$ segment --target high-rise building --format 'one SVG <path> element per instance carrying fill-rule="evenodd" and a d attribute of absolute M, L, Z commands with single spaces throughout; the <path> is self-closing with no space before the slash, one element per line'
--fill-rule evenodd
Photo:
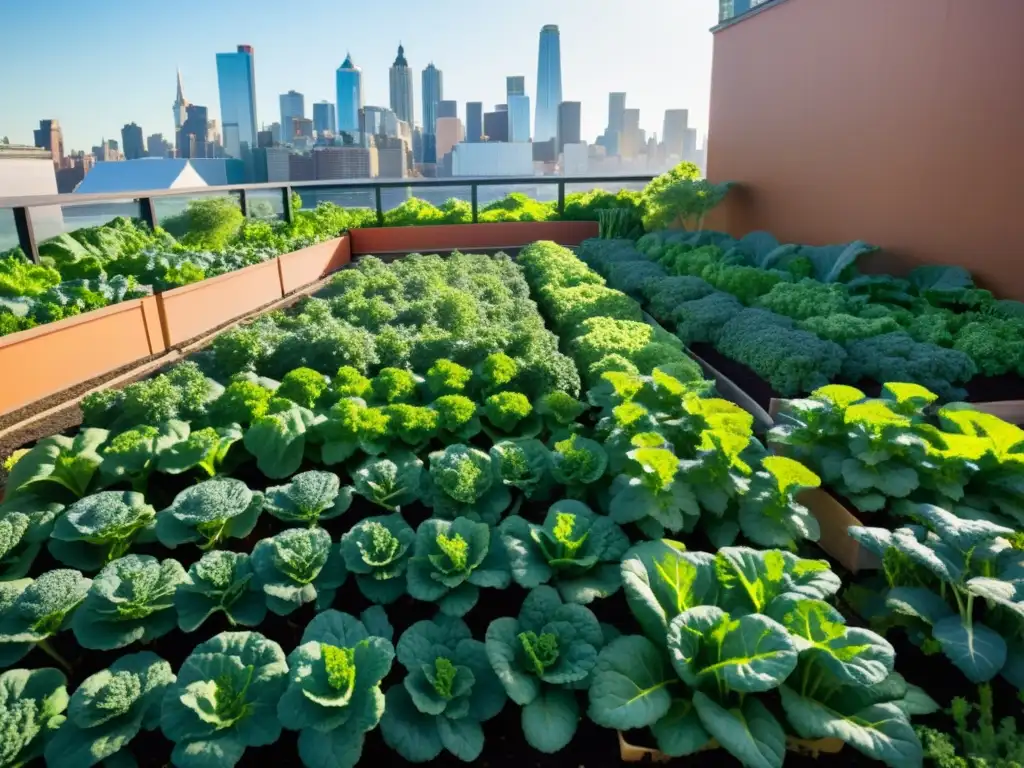
<path fill-rule="evenodd" d="M 558 106 L 562 101 L 562 91 L 560 57 L 560 38 L 558 25 L 544 25 L 540 33 L 538 63 L 537 94 L 534 140 L 541 141 L 557 137 L 557 116 Z"/>
<path fill-rule="evenodd" d="M 681 159 L 684 158 L 685 141 L 688 124 L 688 109 L 669 109 L 665 111 L 663 129 L 662 140 L 665 156 L 675 156 Z"/>
<path fill-rule="evenodd" d="M 456 146 L 452 154 L 452 176 L 528 176 L 533 174 L 533 157 L 531 144 L 521 143 L 491 143 L 461 143 Z"/>
<path fill-rule="evenodd" d="M 323 101 L 313 104 L 313 127 L 319 138 L 327 134 L 334 134 L 336 130 L 335 105 L 327 101 Z"/>
<path fill-rule="evenodd" d="M 472 143 L 479 143 L 483 134 L 482 111 L 482 102 L 466 102 L 466 141 Z"/>
<path fill-rule="evenodd" d="M 439 117 L 437 122 L 436 145 L 436 150 L 437 162 L 440 163 L 442 158 L 451 151 L 453 147 L 464 139 L 464 132 L 462 124 L 457 116 L 444 117 Z"/>
<path fill-rule="evenodd" d="M 687 161 L 696 162 L 697 152 L 697 129 L 688 127 L 685 132 L 682 158 Z"/>
<path fill-rule="evenodd" d="M 157 157 L 161 158 L 168 157 L 173 150 L 173 146 L 165 140 L 161 133 L 157 133 L 147 137 L 146 146 L 147 144 L 147 152 L 150 157 Z"/>
<path fill-rule="evenodd" d="M 419 126 L 415 126 L 412 131 L 412 151 L 415 164 L 416 163 L 422 163 L 423 159 L 424 145 L 422 128 Z"/>
<path fill-rule="evenodd" d="M 121 131 L 124 155 L 126 160 L 139 159 L 146 156 L 146 152 L 143 139 L 143 133 L 142 128 L 133 122 L 129 124 L 124 125 Z"/>
<path fill-rule="evenodd" d="M 508 97 L 515 95 L 525 95 L 525 76 L 506 76 L 506 92 Z"/>
<path fill-rule="evenodd" d="M 228 157 L 241 158 L 256 146 L 257 123 L 256 118 L 255 91 L 254 48 L 249 45 L 238 45 L 235 53 L 220 53 L 216 55 L 224 149 Z"/>
<path fill-rule="evenodd" d="M 509 142 L 509 137 L 508 129 L 509 125 L 508 114 L 507 110 L 497 110 L 483 114 L 483 128 L 484 134 L 489 142 Z"/>
<path fill-rule="evenodd" d="M 172 108 L 173 112 L 175 131 L 174 138 L 177 150 L 177 139 L 183 125 L 187 117 L 187 108 L 189 103 L 183 94 L 183 88 L 180 68 L 177 71 L 177 85 L 176 98 Z"/>
<path fill-rule="evenodd" d="M 408 143 L 403 138 L 378 135 L 373 137 L 373 143 L 377 150 L 378 164 L 378 178 L 402 178 L 408 175 Z M 402 126 L 409 126 L 405 122 L 401 121 Z"/>
<path fill-rule="evenodd" d="M 55 167 L 60 167 L 64 152 L 63 134 L 58 120 L 40 120 L 40 127 L 34 130 L 34 146 L 49 151 Z"/>
<path fill-rule="evenodd" d="M 365 106 L 361 112 L 361 119 L 359 131 L 365 136 L 375 135 L 398 136 L 399 130 L 399 120 L 397 116 L 391 109 L 377 106 Z"/>
<path fill-rule="evenodd" d="M 530 97 L 524 94 L 509 94 L 508 99 L 508 140 L 512 142 L 530 142 Z"/>
<path fill-rule="evenodd" d="M 422 73 L 423 129 L 423 163 L 436 163 L 436 127 L 439 105 L 443 97 L 443 74 L 431 61 Z"/>
<path fill-rule="evenodd" d="M 641 132 L 639 125 L 640 113 L 639 109 L 625 109 L 623 113 L 623 128 L 619 135 L 619 141 L 618 154 L 624 158 L 634 158 L 639 152 L 642 141 Z"/>
<path fill-rule="evenodd" d="M 621 132 L 623 127 L 623 117 L 626 106 L 626 92 L 610 92 L 609 97 L 607 132 Z"/>
<path fill-rule="evenodd" d="M 177 143 L 179 156 L 183 158 L 199 158 L 208 157 L 208 109 L 204 106 L 189 104 L 186 108 L 186 118 L 178 134 L 178 139 Z"/>
<path fill-rule="evenodd" d="M 453 117 L 458 118 L 458 112 L 457 101 L 451 100 L 441 100 L 438 104 L 437 118 L 447 117 L 449 118 Z"/>
<path fill-rule="evenodd" d="M 378 172 L 378 160 L 376 147 L 344 146 L 336 147 L 318 147 L 313 150 L 314 173 L 317 180 L 351 179 L 370 178 L 376 177 Z"/>
<path fill-rule="evenodd" d="M 277 145 L 282 143 L 282 128 L 281 124 L 277 122 L 273 122 L 269 129 L 271 133 L 273 145 Z"/>
<path fill-rule="evenodd" d="M 294 139 L 304 139 L 313 140 L 313 120 L 302 117 L 291 117 L 292 124 L 291 133 Z"/>
<path fill-rule="evenodd" d="M 208 121 L 208 140 L 212 143 L 218 145 L 222 145 L 222 138 L 217 121 L 212 119 Z"/>
<path fill-rule="evenodd" d="M 363 94 L 361 69 L 354 65 L 350 54 L 347 54 L 345 60 L 336 72 L 337 116 L 337 129 L 339 133 L 358 133 L 360 129 L 360 110 L 363 106 Z"/>
<path fill-rule="evenodd" d="M 275 143 L 273 139 L 273 132 L 268 129 L 264 129 L 257 132 L 257 144 L 258 148 L 268 148 L 273 147 Z"/>
<path fill-rule="evenodd" d="M 311 181 L 316 180 L 314 158 L 309 154 L 302 154 L 294 152 L 288 152 L 289 174 L 290 181 Z"/>
<path fill-rule="evenodd" d="M 304 95 L 294 90 L 290 90 L 285 94 L 280 94 L 279 99 L 281 118 L 281 125 L 286 128 L 287 134 L 284 138 L 284 143 L 290 143 L 295 136 L 294 131 L 293 120 L 297 118 L 305 118 L 304 101 Z"/>
<path fill-rule="evenodd" d="M 390 107 L 399 119 L 413 125 L 414 118 L 413 73 L 404 55 L 404 47 L 400 44 L 398 48 L 398 54 L 394 63 L 389 71 L 390 83 Z"/>
<path fill-rule="evenodd" d="M 579 143 L 581 139 L 581 102 L 561 102 L 558 106 L 557 135 L 557 153 L 562 154 L 565 144 L 574 143 Z"/>

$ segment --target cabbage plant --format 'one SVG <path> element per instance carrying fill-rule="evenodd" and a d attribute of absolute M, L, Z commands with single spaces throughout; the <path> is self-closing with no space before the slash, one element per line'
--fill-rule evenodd
<path fill-rule="evenodd" d="M 29 764 L 43 756 L 45 748 L 65 719 L 64 712 L 68 703 L 65 676 L 56 669 L 44 668 L 32 670 L 20 669 L 10 670 L 0 674 L 0 765 L 4 768 L 17 768 Z"/>
<path fill-rule="evenodd" d="M 422 490 L 423 462 L 411 452 L 402 450 L 392 451 L 387 457 L 369 457 L 351 474 L 355 492 L 372 503 L 392 511 L 397 511 L 403 506 L 419 500 Z"/>
<path fill-rule="evenodd" d="M 195 630 L 216 613 L 222 612 L 230 625 L 256 626 L 264 619 L 267 609 L 265 597 L 248 554 L 216 550 L 204 553 L 201 558 L 190 566 L 183 581 L 178 585 L 174 598 L 179 628 L 186 633 Z"/>
<path fill-rule="evenodd" d="M 175 679 L 170 664 L 152 652 L 145 651 L 117 658 L 110 667 L 87 677 L 71 696 L 67 711 L 67 719 L 45 747 L 46 764 L 55 768 L 85 768 L 115 757 L 127 759 L 130 754 L 126 748 L 141 730 L 153 731 L 159 728 L 162 698 L 166 689 Z"/>
<path fill-rule="evenodd" d="M 252 491 L 240 480 L 229 478 L 214 478 L 189 487 L 179 493 L 170 505 L 157 516 L 156 535 L 162 545 L 172 548 L 191 542 L 197 543 L 201 549 L 210 549 L 228 538 L 244 538 L 250 534 L 255 526 L 264 503 L 262 492 Z"/>
<path fill-rule="evenodd" d="M 505 589 L 512 582 L 507 557 L 498 532 L 487 525 L 462 517 L 452 522 L 431 518 L 421 523 L 416 532 L 413 555 L 409 561 L 407 577 L 409 595 L 416 599 L 437 603 L 441 612 L 452 617 L 464 616 L 477 603 L 480 587 Z"/>
<path fill-rule="evenodd" d="M 469 628 L 462 620 L 440 615 L 435 621 L 418 621 L 404 632 L 396 647 L 397 660 L 408 671 L 402 685 L 391 686 L 386 695 L 386 709 L 379 725 L 385 743 L 402 757 L 412 762 L 424 762 L 436 759 L 444 749 L 461 761 L 472 762 L 478 758 L 484 746 L 484 734 L 480 724 L 496 716 L 504 706 L 507 695 L 488 661 L 484 643 L 472 638 Z"/>
<path fill-rule="evenodd" d="M 492 621 L 486 632 L 485 646 L 489 663 L 512 701 L 521 706 L 521 723 L 526 740 L 534 748 L 547 753 L 556 752 L 568 745 L 575 733 L 580 717 L 580 708 L 575 691 L 587 689 L 604 640 L 601 627 L 593 613 L 584 606 L 563 602 L 557 591 L 550 586 L 540 586 L 530 592 L 524 601 L 518 618 L 504 617 Z"/>
<path fill-rule="evenodd" d="M 157 467 L 159 471 L 168 474 L 178 474 L 195 469 L 200 470 L 204 477 L 211 478 L 221 473 L 231 448 L 243 438 L 243 433 L 239 424 L 233 423 L 225 426 L 207 427 L 193 431 L 183 440 L 162 448 L 158 456 Z"/>
<path fill-rule="evenodd" d="M 198 645 L 184 661 L 176 679 L 164 692 L 160 724 L 163 734 L 174 743 L 172 762 L 179 768 L 220 768 L 234 766 L 242 757 L 246 748 L 272 744 L 280 737 L 281 724 L 277 716 L 277 704 L 287 685 L 288 666 L 285 655 L 279 645 L 256 632 L 224 632 Z"/>
<path fill-rule="evenodd" d="M 327 610 L 317 615 L 304 631 L 300 644 L 288 657 L 288 684 L 278 704 L 278 718 L 286 729 L 299 731 L 298 746 L 299 758 L 308 767 L 353 768 L 361 757 L 365 733 L 377 726 L 384 711 L 385 697 L 380 688 L 380 683 L 390 670 L 395 653 L 390 637 L 375 636 L 362 622 L 351 615 L 334 610 Z"/>
<path fill-rule="evenodd" d="M 248 452 L 256 458 L 258 469 L 269 479 L 282 479 L 288 477 L 298 470 L 304 457 L 307 441 L 307 432 L 323 421 L 324 417 L 318 416 L 308 409 L 294 404 L 287 409 L 257 417 L 244 435 L 243 444 Z"/>
<path fill-rule="evenodd" d="M 506 486 L 520 490 L 527 499 L 545 499 L 550 496 L 553 484 L 551 473 L 551 453 L 540 440 L 528 438 L 513 440 L 503 440 L 494 444 L 490 450 L 490 455 L 497 480 Z"/>
<path fill-rule="evenodd" d="M 599 597 L 606 597 L 617 591 L 622 585 L 619 563 L 629 546 L 629 539 L 618 525 L 609 517 L 598 515 L 580 501 L 564 500 L 551 505 L 541 526 L 516 515 L 506 518 L 498 528 L 508 556 L 512 578 L 519 586 L 529 589 L 550 583 L 557 588 L 563 600 L 572 603 L 587 604 Z"/>
<path fill-rule="evenodd" d="M 435 515 L 448 520 L 464 517 L 492 525 L 496 524 L 511 502 L 511 495 L 507 487 L 496 480 L 490 455 L 479 450 L 459 443 L 429 454 L 429 470 L 425 484 L 424 502 L 431 506 Z"/>
<path fill-rule="evenodd" d="M 267 488 L 264 497 L 264 510 L 276 518 L 285 522 L 294 524 L 315 525 L 320 521 L 334 518 L 345 512 L 352 503 L 352 488 L 348 486 L 341 488 L 338 476 L 330 472 L 312 470 L 294 475 L 286 485 Z"/>
<path fill-rule="evenodd" d="M 21 578 L 29 572 L 44 543 L 48 540 L 57 518 L 64 509 L 64 504 L 46 501 L 30 493 L 25 493 L 0 505 L 0 581 Z"/>
<path fill-rule="evenodd" d="M 174 445 L 187 439 L 190 432 L 189 423 L 178 420 L 170 420 L 157 426 L 143 425 L 134 427 L 110 438 L 101 451 L 102 459 L 99 470 L 108 485 L 128 481 L 134 490 L 144 491 L 150 475 L 158 466 L 160 454 Z"/>
<path fill-rule="evenodd" d="M 566 487 L 565 492 L 567 497 L 578 499 L 585 498 L 589 486 L 594 484 L 603 478 L 608 466 L 608 456 L 601 444 L 595 441 L 573 434 L 563 440 L 554 443 L 551 459 L 551 473 L 556 482 Z"/>
<path fill-rule="evenodd" d="M 34 580 L 26 579 L 0 583 L 0 667 L 10 666 L 22 659 L 36 645 L 64 666 L 69 666 L 47 642 L 50 637 L 69 628 L 75 611 L 85 598 L 92 582 L 78 571 L 67 569 L 58 569 L 44 573 Z"/>
<path fill-rule="evenodd" d="M 48 546 L 50 553 L 63 564 L 86 571 L 96 571 L 108 562 L 127 553 L 132 544 L 155 541 L 156 510 L 145 501 L 142 494 L 131 491 L 103 491 L 83 498 L 72 504 L 56 521 Z"/>
<path fill-rule="evenodd" d="M 185 579 L 185 570 L 176 560 L 168 559 L 161 561 L 149 555 L 127 555 L 107 564 L 94 579 L 84 600 L 73 616 L 72 629 L 80 646 L 94 650 L 111 650 L 123 647 L 137 641 L 149 642 L 164 635 L 176 626 L 176 613 L 174 609 L 174 597 L 177 586 Z"/>
<path fill-rule="evenodd" d="M 5 491 L 8 498 L 30 493 L 49 499 L 67 502 L 86 496 L 100 480 L 97 473 L 102 460 L 99 449 L 109 436 L 108 430 L 87 427 L 73 437 L 58 435 L 44 438 L 18 460 L 11 470 L 6 482 Z"/>
<path fill-rule="evenodd" d="M 341 551 L 347 571 L 354 574 L 358 588 L 368 600 L 380 604 L 390 604 L 406 593 L 406 572 L 412 552 L 415 533 L 398 512 L 390 515 L 365 518 L 342 536 Z"/>
<path fill-rule="evenodd" d="M 279 615 L 287 615 L 307 603 L 314 601 L 319 610 L 330 606 L 337 590 L 343 585 L 348 573 L 340 552 L 340 544 L 332 544 L 330 534 L 322 528 L 288 529 L 272 537 L 259 541 L 253 550 L 252 565 L 266 598 L 268 609 Z"/>

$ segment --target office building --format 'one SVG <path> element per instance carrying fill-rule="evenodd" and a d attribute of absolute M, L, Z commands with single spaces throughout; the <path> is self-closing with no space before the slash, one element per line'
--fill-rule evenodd
<path fill-rule="evenodd" d="M 260 148 L 266 148 L 274 146 L 275 144 L 272 131 L 268 129 L 258 131 L 257 136 L 257 146 Z"/>
<path fill-rule="evenodd" d="M 377 147 L 342 146 L 336 147 L 317 147 L 312 151 L 315 180 L 353 179 L 372 178 L 377 176 L 378 168 Z"/>
<path fill-rule="evenodd" d="M 454 117 L 439 117 L 437 122 L 436 145 L 436 150 L 437 162 L 441 162 L 442 158 L 451 151 L 453 147 L 464 139 L 464 131 L 463 126 L 459 118 Z"/>
<path fill-rule="evenodd" d="M 625 109 L 623 113 L 623 127 L 619 137 L 618 155 L 624 158 L 633 158 L 639 153 L 642 141 L 641 131 L 639 125 L 639 109 Z"/>
<path fill-rule="evenodd" d="M 581 102 L 563 102 L 558 105 L 557 136 L 557 152 L 561 154 L 565 145 L 569 143 L 579 143 L 581 139 Z"/>
<path fill-rule="evenodd" d="M 142 128 L 133 122 L 124 126 L 121 131 L 124 156 L 126 160 L 130 160 L 139 159 L 146 156 L 146 151 L 143 138 L 143 133 Z"/>
<path fill-rule="evenodd" d="M 312 120 L 304 117 L 293 117 L 291 130 L 292 140 L 305 139 L 312 141 L 314 128 Z"/>
<path fill-rule="evenodd" d="M 677 157 L 681 159 L 685 157 L 684 153 L 686 136 L 688 128 L 688 109 L 669 109 L 665 111 L 662 139 L 665 155 Z"/>
<path fill-rule="evenodd" d="M 436 163 L 436 123 L 438 115 L 439 105 L 443 97 L 443 73 L 434 66 L 431 61 L 422 73 L 423 129 L 423 163 Z"/>
<path fill-rule="evenodd" d="M 562 150 L 561 169 L 562 175 L 567 176 L 585 176 L 589 171 L 589 149 L 587 144 L 580 142 L 576 143 L 565 143 Z"/>
<path fill-rule="evenodd" d="M 423 134 L 421 126 L 415 126 L 412 131 L 412 150 L 414 162 L 418 164 L 423 162 Z"/>
<path fill-rule="evenodd" d="M 685 132 L 682 158 L 687 161 L 696 163 L 697 151 L 697 129 L 688 127 Z"/>
<path fill-rule="evenodd" d="M 556 139 L 554 138 L 540 142 L 536 141 L 532 142 L 533 156 L 533 161 L 539 163 L 551 164 L 555 163 L 557 159 L 556 146 Z"/>
<path fill-rule="evenodd" d="M 256 146 L 257 127 L 255 101 L 254 48 L 249 45 L 238 45 L 235 53 L 220 53 L 216 55 L 224 151 L 228 157 L 239 158 Z"/>
<path fill-rule="evenodd" d="M 124 159 L 119 147 L 119 143 L 115 140 L 102 140 L 101 144 L 92 148 L 92 153 L 97 163 L 119 161 Z"/>
<path fill-rule="evenodd" d="M 363 106 L 362 74 L 360 68 L 354 65 L 350 54 L 347 54 L 345 60 L 336 72 L 337 114 L 337 129 L 339 133 L 346 133 L 357 134 L 360 129 L 360 111 Z"/>
<path fill-rule="evenodd" d="M 278 147 L 260 147 L 254 153 L 255 177 L 256 183 L 290 182 L 290 150 L 286 147 L 276 146 Z"/>
<path fill-rule="evenodd" d="M 172 108 L 173 112 L 175 131 L 174 135 L 175 147 L 178 150 L 177 143 L 178 136 L 184 123 L 187 118 L 187 109 L 189 103 L 183 94 L 183 88 L 180 68 L 177 72 L 177 88 L 175 101 Z"/>
<path fill-rule="evenodd" d="M 626 108 L 626 98 L 627 94 L 624 92 L 610 92 L 609 96 L 608 115 L 607 132 L 621 132 L 623 128 L 624 113 Z"/>
<path fill-rule="evenodd" d="M 400 44 L 398 48 L 398 54 L 389 71 L 390 93 L 390 107 L 400 119 L 412 125 L 414 121 L 413 73 L 404 55 L 404 47 Z"/>
<path fill-rule="evenodd" d="M 39 120 L 39 129 L 34 129 L 34 143 L 35 147 L 49 151 L 55 168 L 60 167 L 64 154 L 64 145 L 62 131 L 58 120 Z"/>
<path fill-rule="evenodd" d="M 212 119 L 208 121 L 208 140 L 215 145 L 222 145 L 222 138 L 217 121 Z"/>
<path fill-rule="evenodd" d="M 525 95 L 525 76 L 506 76 L 506 93 L 508 97 L 515 95 Z"/>
<path fill-rule="evenodd" d="M 508 99 L 507 111 L 508 117 L 508 140 L 512 142 L 530 142 L 530 98 L 524 94 L 509 94 Z"/>
<path fill-rule="evenodd" d="M 290 143 L 295 136 L 294 129 L 293 120 L 297 118 L 305 118 L 304 101 L 304 95 L 291 89 L 288 93 L 279 95 L 280 112 L 281 116 L 281 125 L 286 128 L 286 134 L 283 143 Z"/>
<path fill-rule="evenodd" d="M 311 154 L 302 154 L 294 152 L 290 152 L 288 156 L 289 168 L 289 181 L 312 181 L 316 179 L 315 172 L 314 160 Z"/>
<path fill-rule="evenodd" d="M 533 157 L 531 143 L 501 143 L 493 142 L 465 143 L 456 144 L 452 153 L 452 175 L 465 177 L 480 176 L 533 176 Z"/>
<path fill-rule="evenodd" d="M 558 25 L 545 25 L 540 32 L 538 62 L 537 95 L 534 136 L 535 141 L 543 141 L 557 136 L 557 116 L 558 106 L 562 101 L 562 91 L 560 57 L 560 38 Z"/>
<path fill-rule="evenodd" d="M 336 128 L 335 105 L 327 101 L 323 101 L 313 104 L 313 128 L 319 138 L 327 134 L 336 134 Z"/>
<path fill-rule="evenodd" d="M 488 142 L 508 142 L 509 138 L 508 125 L 509 122 L 507 110 L 496 110 L 493 112 L 488 112 L 483 114 L 483 130 Z"/>
<path fill-rule="evenodd" d="M 458 117 L 458 112 L 457 101 L 451 100 L 441 100 L 438 105 L 438 118 L 447 117 Z"/>
<path fill-rule="evenodd" d="M 373 136 L 373 143 L 376 148 L 378 167 L 377 176 L 381 178 L 403 178 L 408 175 L 409 161 L 409 144 L 403 137 Z M 405 122 L 401 121 L 401 125 L 408 126 Z"/>
<path fill-rule="evenodd" d="M 482 102 L 466 102 L 466 141 L 472 143 L 479 143 L 483 134 L 482 109 Z"/>
<path fill-rule="evenodd" d="M 147 137 L 147 154 L 151 157 L 159 157 L 157 158 L 171 157 L 174 149 L 172 145 L 166 141 L 161 133 L 157 133 Z"/>
<path fill-rule="evenodd" d="M 376 106 L 365 106 L 361 113 L 360 131 L 364 137 L 372 135 L 382 135 L 398 137 L 399 133 L 399 119 L 394 111 L 388 108 Z"/>
<path fill-rule="evenodd" d="M 178 134 L 177 148 L 179 157 L 188 159 L 193 158 L 204 158 L 209 156 L 208 125 L 208 109 L 204 106 L 189 104 L 186 108 L 186 117 Z"/>

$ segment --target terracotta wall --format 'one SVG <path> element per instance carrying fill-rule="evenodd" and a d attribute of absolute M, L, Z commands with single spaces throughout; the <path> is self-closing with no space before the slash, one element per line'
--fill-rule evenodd
<path fill-rule="evenodd" d="M 784 241 L 818 244 L 864 239 L 886 249 L 865 266 L 900 273 L 920 263 L 962 264 L 982 283 L 1008 297 L 1024 298 L 1024 0 L 786 0 L 719 30 L 715 35 L 710 114 L 708 178 L 741 182 L 745 188 L 717 212 L 714 223 L 737 235 L 753 229 L 767 229 Z"/>

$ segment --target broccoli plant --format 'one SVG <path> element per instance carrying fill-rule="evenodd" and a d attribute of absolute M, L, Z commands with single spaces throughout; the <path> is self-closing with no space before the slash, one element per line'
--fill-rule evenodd
<path fill-rule="evenodd" d="M 272 537 L 259 541 L 253 549 L 252 566 L 266 596 L 268 609 L 279 615 L 287 615 L 305 604 L 315 600 L 318 609 L 329 607 L 338 588 L 342 586 L 347 575 L 339 544 L 332 544 L 330 534 L 322 528 L 287 529 Z"/>
<path fill-rule="evenodd" d="M 436 397 L 459 394 L 465 390 L 472 377 L 472 371 L 448 359 L 438 359 L 428 370 L 425 377 L 425 384 L 430 393 Z"/>
<path fill-rule="evenodd" d="M 256 626 L 265 618 L 267 608 L 263 590 L 256 578 L 249 554 L 215 550 L 206 553 L 190 566 L 183 581 L 179 584 L 174 596 L 179 628 L 185 632 L 195 631 L 209 618 L 218 612 L 222 612 L 230 625 Z"/>
<path fill-rule="evenodd" d="M 425 481 L 424 502 L 433 508 L 435 515 L 449 520 L 464 517 L 494 525 L 511 502 L 511 494 L 505 485 L 495 481 L 495 475 L 490 455 L 462 444 L 448 445 L 443 451 L 429 453 L 429 471 Z"/>
<path fill-rule="evenodd" d="M 113 437 L 101 449 L 102 460 L 99 470 L 108 485 L 128 480 L 135 491 L 145 491 L 149 476 L 157 467 L 160 454 L 188 437 L 190 429 L 187 422 L 172 420 L 157 426 L 142 425 L 132 428 Z"/>
<path fill-rule="evenodd" d="M 243 433 L 238 423 L 232 423 L 226 426 L 208 427 L 191 432 L 185 440 L 174 443 L 161 452 L 157 461 L 158 471 L 168 474 L 178 474 L 195 469 L 200 470 L 206 478 L 211 478 L 219 474 L 223 469 L 231 448 L 243 438 Z"/>
<path fill-rule="evenodd" d="M 506 702 L 506 694 L 488 660 L 484 643 L 472 638 L 469 629 L 462 620 L 440 615 L 435 621 L 418 621 L 403 633 L 396 647 L 397 660 L 408 671 L 402 685 L 394 685 L 387 691 L 385 711 L 380 723 L 381 734 L 386 744 L 403 758 L 412 762 L 424 762 L 435 759 L 444 750 L 466 763 L 475 761 L 483 750 L 484 734 L 480 724 L 498 715 Z"/>
<path fill-rule="evenodd" d="M 171 505 L 157 515 L 156 535 L 162 545 L 173 548 L 185 543 L 197 542 L 201 549 L 211 549 L 226 538 L 246 538 L 255 526 L 264 502 L 263 493 L 251 491 L 242 481 L 229 478 L 216 478 L 188 487 L 177 495 Z"/>
<path fill-rule="evenodd" d="M 490 455 L 497 479 L 506 486 L 520 490 L 527 499 L 544 499 L 550 496 L 553 483 L 551 472 L 551 453 L 541 441 L 531 438 L 512 440 L 502 440 L 491 447 Z"/>
<path fill-rule="evenodd" d="M 45 668 L 33 670 L 21 669 L 10 670 L 0 674 L 0 766 L 7 768 L 17 768 L 28 765 L 43 756 L 46 747 L 65 720 L 64 712 L 68 704 L 67 683 L 63 674 L 56 669 Z"/>
<path fill-rule="evenodd" d="M 272 408 L 267 414 L 256 419 L 243 437 L 243 444 L 248 452 L 256 458 L 259 470 L 267 477 L 273 479 L 282 479 L 296 472 L 304 459 L 307 441 L 306 432 L 321 422 L 324 417 L 318 417 L 309 409 L 283 401 L 291 406 L 276 411 Z"/>
<path fill-rule="evenodd" d="M 224 632 L 197 646 L 183 663 L 176 680 L 164 692 L 160 722 L 162 732 L 175 745 L 171 757 L 173 764 L 181 768 L 233 767 L 241 759 L 246 748 L 273 744 L 280 736 L 282 727 L 277 715 L 278 703 L 287 685 L 288 666 L 285 655 L 279 645 L 258 633 L 248 632 Z"/>
<path fill-rule="evenodd" d="M 160 727 L 162 699 L 166 690 L 175 680 L 170 664 L 152 652 L 145 651 L 117 658 L 109 667 L 86 678 L 71 697 L 67 712 L 67 719 L 45 747 L 46 764 L 55 768 L 85 768 L 115 757 L 128 759 L 130 754 L 126 746 L 144 729 L 152 732 Z"/>
<path fill-rule="evenodd" d="M 486 653 L 491 666 L 511 700 L 521 706 L 521 724 L 527 743 L 542 752 L 553 753 L 567 746 L 575 733 L 580 717 L 580 709 L 575 690 L 586 690 L 604 640 L 601 627 L 593 613 L 581 604 L 563 603 L 558 591 L 548 586 L 538 586 L 526 596 L 518 618 L 504 617 L 492 621 L 488 627 L 485 640 Z"/>
<path fill-rule="evenodd" d="M 44 498 L 62 501 L 70 501 L 86 496 L 98 481 L 97 472 L 103 460 L 98 448 L 108 439 L 108 430 L 91 428 L 81 430 L 74 438 L 61 435 L 44 438 L 16 462 L 7 478 L 5 489 L 8 499 L 28 492 Z"/>
<path fill-rule="evenodd" d="M 48 546 L 50 553 L 63 564 L 85 571 L 96 571 L 108 562 L 127 553 L 133 542 L 145 543 L 155 540 L 156 511 L 145 500 L 142 494 L 130 491 L 104 491 L 86 497 L 72 504 L 55 523 Z"/>
<path fill-rule="evenodd" d="M 264 510 L 274 517 L 287 523 L 315 526 L 320 521 L 334 518 L 342 514 L 350 507 L 352 499 L 352 490 L 350 486 L 341 487 L 338 476 L 329 472 L 313 470 L 294 475 L 287 485 L 266 488 L 263 504 Z"/>
<path fill-rule="evenodd" d="M 32 494 L 23 494 L 0 506 L 0 581 L 20 578 L 29 572 L 44 543 L 48 540 L 56 520 L 65 507 L 61 503 L 44 501 Z"/>
<path fill-rule="evenodd" d="M 422 522 L 416 532 L 413 556 L 409 561 L 407 576 L 409 594 L 415 599 L 437 603 L 441 612 L 451 616 L 463 616 L 477 603 L 480 587 L 505 589 L 511 581 L 507 557 L 498 532 L 484 523 L 475 522 L 467 518 L 458 518 L 454 522 L 432 518 Z"/>
<path fill-rule="evenodd" d="M 437 425 L 443 438 L 460 441 L 468 441 L 479 433 L 482 429 L 482 424 L 477 412 L 477 407 L 475 402 L 467 397 L 457 394 L 439 396 L 429 407 L 438 414 Z"/>
<path fill-rule="evenodd" d="M 333 768 L 354 768 L 361 757 L 365 733 L 377 726 L 385 707 L 385 697 L 380 688 L 380 683 L 390 670 L 396 652 L 389 637 L 376 636 L 360 621 L 349 614 L 329 610 L 317 615 L 304 631 L 300 645 L 288 655 L 288 684 L 278 704 L 278 719 L 285 728 L 299 731 L 298 744 L 299 757 L 306 766 L 329 766 Z"/>
<path fill-rule="evenodd" d="M 388 458 L 368 458 L 352 473 L 354 491 L 369 501 L 388 510 L 397 511 L 401 506 L 415 502 L 420 498 L 423 473 L 423 463 L 411 451 L 393 451 Z"/>
<path fill-rule="evenodd" d="M 505 391 L 492 394 L 484 400 L 483 413 L 487 421 L 485 428 L 489 435 L 496 440 L 506 437 L 528 438 L 537 436 L 543 428 L 543 421 L 533 408 L 528 398 L 523 393 Z"/>
<path fill-rule="evenodd" d="M 415 534 L 398 512 L 390 515 L 365 518 L 342 536 L 341 551 L 347 570 L 355 575 L 357 585 L 366 598 L 377 604 L 390 604 L 406 593 L 406 574 Z"/>
<path fill-rule="evenodd" d="M 316 433 L 321 443 L 321 456 L 324 463 L 330 465 L 345 461 L 359 451 L 372 455 L 377 455 L 383 452 L 387 444 L 390 418 L 380 409 L 368 407 L 363 400 L 356 398 L 343 398 L 330 408 L 325 420 L 317 424 Z"/>
<path fill-rule="evenodd" d="M 73 616 L 71 626 L 79 646 L 94 650 L 111 650 L 123 647 L 137 641 L 149 642 L 164 635 L 176 626 L 174 597 L 177 586 L 185 580 L 185 570 L 177 561 L 170 559 L 160 561 L 155 557 L 144 555 L 128 555 L 107 564 L 94 579 L 84 600 Z"/>
<path fill-rule="evenodd" d="M 26 579 L 0 583 L 0 667 L 12 666 L 28 654 L 36 645 L 66 668 L 67 664 L 48 643 L 48 638 L 69 628 L 75 611 L 85 598 L 92 582 L 78 571 L 67 569 L 58 569 L 41 574 L 36 580 Z"/>
<path fill-rule="evenodd" d="M 510 516 L 498 528 L 509 559 L 512 578 L 519 586 L 529 589 L 550 583 L 557 588 L 563 600 L 571 603 L 588 604 L 596 598 L 610 596 L 622 586 L 619 563 L 629 544 L 629 538 L 611 518 L 598 515 L 580 501 L 562 500 L 550 507 L 542 525 L 533 524 L 518 515 Z"/>

